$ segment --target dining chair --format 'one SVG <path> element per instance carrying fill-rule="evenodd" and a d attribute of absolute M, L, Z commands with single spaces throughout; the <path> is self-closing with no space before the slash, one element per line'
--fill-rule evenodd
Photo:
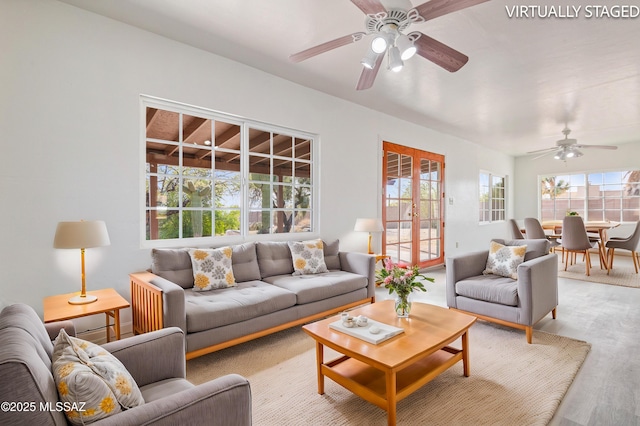
<path fill-rule="evenodd" d="M 510 219 L 509 223 L 510 221 L 512 239 L 524 239 L 524 235 L 523 235 L 517 222 L 515 219 Z"/>
<path fill-rule="evenodd" d="M 613 237 L 608 240 L 605 245 L 607 252 L 608 269 L 607 273 L 608 275 L 613 265 L 613 261 L 615 249 L 621 249 L 630 250 L 634 265 L 636 274 L 637 274 L 639 270 L 640 258 L 636 250 L 640 239 L 640 221 L 638 221 L 634 231 L 628 238 Z"/>
<path fill-rule="evenodd" d="M 553 238 L 546 234 L 540 222 L 537 218 L 530 217 L 524 219 L 526 239 L 545 239 L 549 241 L 552 249 L 554 252 L 560 245 L 556 238 L 554 236 Z M 564 262 L 564 250 L 561 257 Z"/>
<path fill-rule="evenodd" d="M 565 272 L 569 263 L 569 254 L 575 255 L 577 253 L 583 253 L 585 261 L 586 275 L 590 276 L 591 261 L 590 259 L 589 250 L 595 247 L 597 242 L 590 240 L 585 227 L 582 217 L 578 216 L 565 216 L 563 219 L 562 233 L 560 243 L 567 255 L 565 266 Z"/>
<path fill-rule="evenodd" d="M 530 217 L 524 219 L 525 232 L 528 239 L 547 239 L 547 235 L 544 231 L 540 222 L 535 218 Z"/>

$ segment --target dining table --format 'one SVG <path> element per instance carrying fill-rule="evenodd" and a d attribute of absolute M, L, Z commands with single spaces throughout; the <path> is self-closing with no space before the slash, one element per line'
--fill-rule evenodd
<path fill-rule="evenodd" d="M 608 239 L 607 232 L 609 230 L 620 226 L 620 222 L 612 221 L 585 221 L 584 224 L 587 232 L 597 232 L 600 239 L 599 250 L 599 254 L 601 262 L 607 270 L 608 265 L 605 245 Z M 552 235 L 560 239 L 561 235 L 558 231 L 562 229 L 563 220 L 547 220 L 541 222 L 543 229 L 552 231 Z"/>

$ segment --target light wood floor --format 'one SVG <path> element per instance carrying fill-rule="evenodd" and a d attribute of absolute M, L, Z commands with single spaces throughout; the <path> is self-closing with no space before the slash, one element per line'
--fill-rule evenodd
<path fill-rule="evenodd" d="M 592 344 L 592 348 L 576 378 L 569 389 L 550 424 L 556 426 L 640 425 L 640 289 L 630 288 L 559 278 L 559 302 L 556 321 L 549 315 L 537 324 L 535 329 L 586 341 Z M 425 275 L 437 278 L 435 283 L 426 283 L 428 293 L 419 293 L 416 299 L 446 307 L 444 286 L 445 280 L 445 270 L 441 267 L 427 271 Z M 630 257 L 616 256 L 616 267 L 627 266 L 633 268 Z M 384 288 L 377 288 L 377 299 L 381 300 L 390 297 Z M 519 331 L 522 335 L 523 343 L 526 344 L 524 331 Z M 597 258 L 594 264 L 597 268 Z"/>

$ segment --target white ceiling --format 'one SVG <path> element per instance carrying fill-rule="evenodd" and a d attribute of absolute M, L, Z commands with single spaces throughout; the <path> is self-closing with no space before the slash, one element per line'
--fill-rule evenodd
<path fill-rule="evenodd" d="M 360 59 L 366 54 L 368 38 L 295 64 L 288 60 L 289 55 L 324 42 L 364 29 L 364 13 L 348 0 L 61 0 L 71 4 L 243 63 L 289 80 L 392 115 L 514 155 L 554 146 L 566 124 L 572 129 L 572 137 L 582 144 L 617 144 L 640 140 L 640 19 L 586 18 L 584 2 L 493 0 L 419 24 L 413 24 L 409 29 L 420 31 L 469 56 L 469 62 L 456 73 L 450 73 L 416 54 L 399 74 L 382 67 L 372 88 L 364 91 L 354 90 L 361 71 Z M 567 14 L 566 7 L 581 6 L 579 18 L 509 18 L 506 5 L 552 6 Z M 613 6 L 611 0 L 592 0 L 587 4 Z M 409 0 L 381 0 L 387 5 Z M 413 0 L 415 7 L 423 0 Z"/>

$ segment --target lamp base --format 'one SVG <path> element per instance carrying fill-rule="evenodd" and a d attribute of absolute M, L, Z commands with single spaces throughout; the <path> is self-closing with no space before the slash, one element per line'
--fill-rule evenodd
<path fill-rule="evenodd" d="M 97 296 L 87 294 L 85 297 L 79 295 L 73 297 L 68 300 L 68 303 L 74 305 L 78 305 L 91 303 L 97 301 Z"/>

